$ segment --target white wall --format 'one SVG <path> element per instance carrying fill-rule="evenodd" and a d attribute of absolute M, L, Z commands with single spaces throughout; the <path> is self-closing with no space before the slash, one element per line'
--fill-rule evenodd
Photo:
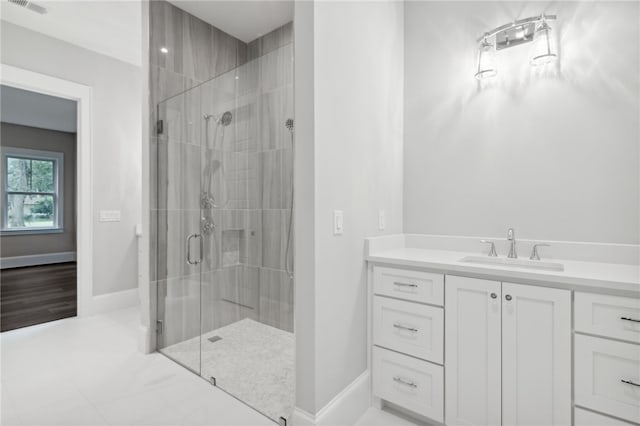
<path fill-rule="evenodd" d="M 304 381 L 305 390 L 299 390 L 298 406 L 312 413 L 316 412 L 367 369 L 367 333 L 366 320 L 367 292 L 365 264 L 363 258 L 365 237 L 402 231 L 402 114 L 403 4 L 399 2 L 316 2 L 313 12 L 313 57 L 314 93 L 306 96 L 311 97 L 314 121 L 300 122 L 300 96 L 296 93 L 297 150 L 302 143 L 312 144 L 313 152 L 305 151 L 307 160 L 313 157 L 313 179 L 296 163 L 296 197 L 303 191 L 315 191 L 313 211 L 308 212 L 298 203 L 296 207 L 296 233 L 300 232 L 300 225 L 312 215 L 315 231 L 310 242 L 314 244 L 315 267 L 313 282 L 301 281 L 300 263 L 296 263 L 296 292 L 314 292 L 315 323 L 304 328 L 296 321 L 297 340 L 311 332 L 315 367 L 314 374 L 299 371 L 298 385 Z M 333 210 L 344 210 L 344 235 L 333 236 Z M 303 124 L 314 126 L 313 140 L 299 140 Z M 378 213 L 381 209 L 386 211 L 387 226 L 384 232 L 378 230 Z M 296 13 L 296 48 L 305 41 L 298 38 L 300 27 L 309 23 L 299 20 Z M 296 305 L 296 318 L 310 314 Z M 301 89 L 296 74 L 296 92 Z M 308 362 L 298 353 L 298 362 Z M 302 242 L 296 237 L 297 251 Z M 301 59 L 296 55 L 296 67 Z"/>
<path fill-rule="evenodd" d="M 70 133 L 77 133 L 77 104 L 74 100 L 65 99 L 2 85 L 0 89 L 0 102 L 1 122 L 19 125 Z"/>
<path fill-rule="evenodd" d="M 90 86 L 93 91 L 93 195 L 94 223 L 93 227 L 94 249 L 93 258 L 94 272 L 93 293 L 99 295 L 137 287 L 137 251 L 135 237 L 135 225 L 141 221 L 141 133 L 142 75 L 139 67 L 69 44 L 3 21 L 1 27 L 1 62 L 7 64 Z M 100 209 L 121 211 L 122 222 L 100 223 L 97 219 Z"/>
<path fill-rule="evenodd" d="M 515 227 L 519 237 L 536 239 L 625 243 L 639 243 L 640 198 L 639 139 L 640 19 L 638 2 L 528 2 L 407 2 L 405 12 L 405 97 L 404 232 L 505 237 L 507 227 Z M 499 52 L 499 77 L 488 86 L 480 86 L 473 77 L 475 64 L 475 38 L 485 31 L 515 19 L 542 13 L 557 13 L 560 20 L 551 24 L 560 40 L 559 70 L 539 74 L 527 64 L 528 47 L 522 46 Z"/>
<path fill-rule="evenodd" d="M 294 269 L 295 273 L 294 290 L 294 327 L 296 347 L 296 406 L 310 413 L 315 413 L 316 377 L 316 350 L 315 291 L 316 287 L 315 206 L 315 169 L 314 110 L 314 2 L 296 2 L 294 12 L 294 68 L 295 81 L 294 100 L 295 109 L 294 192 Z"/>

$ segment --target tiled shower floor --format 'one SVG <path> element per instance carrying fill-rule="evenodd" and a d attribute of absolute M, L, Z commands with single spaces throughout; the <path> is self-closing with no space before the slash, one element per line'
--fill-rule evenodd
<path fill-rule="evenodd" d="M 172 345 L 161 350 L 166 355 L 186 365 L 198 365 L 199 351 L 202 344 L 201 375 L 206 378 L 215 377 L 217 386 L 269 417 L 276 420 L 281 417 L 289 418 L 294 408 L 294 343 L 293 334 L 249 319 L 245 319 L 210 332 L 198 337 Z M 220 338 L 213 343 L 208 339 L 216 336 Z"/>

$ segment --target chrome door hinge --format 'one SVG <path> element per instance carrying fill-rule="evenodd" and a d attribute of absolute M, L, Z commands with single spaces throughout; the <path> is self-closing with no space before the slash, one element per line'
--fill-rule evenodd
<path fill-rule="evenodd" d="M 156 323 L 156 333 L 159 334 L 163 334 L 163 321 L 161 320 L 157 320 Z"/>
<path fill-rule="evenodd" d="M 163 120 L 157 120 L 156 127 L 156 133 L 158 134 L 162 134 L 163 132 Z"/>

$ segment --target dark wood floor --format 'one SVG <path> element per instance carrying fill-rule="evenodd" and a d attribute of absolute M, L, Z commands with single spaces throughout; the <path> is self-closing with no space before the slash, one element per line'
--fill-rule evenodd
<path fill-rule="evenodd" d="M 0 331 L 6 331 L 65 318 L 77 315 L 77 285 L 76 262 L 54 264 L 19 268 L 3 269 L 0 273 Z"/>

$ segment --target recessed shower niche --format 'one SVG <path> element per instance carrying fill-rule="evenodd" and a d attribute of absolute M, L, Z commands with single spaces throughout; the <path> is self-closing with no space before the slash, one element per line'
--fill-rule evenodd
<path fill-rule="evenodd" d="M 157 293 L 157 347 L 159 351 L 275 421 L 289 417 L 294 407 L 294 378 L 292 217 L 293 197 L 293 56 L 292 23 L 287 24 L 249 43 L 245 43 L 165 2 L 151 2 L 151 80 L 154 117 L 155 148 L 156 205 L 151 218 L 158 230 L 152 247 Z"/>

